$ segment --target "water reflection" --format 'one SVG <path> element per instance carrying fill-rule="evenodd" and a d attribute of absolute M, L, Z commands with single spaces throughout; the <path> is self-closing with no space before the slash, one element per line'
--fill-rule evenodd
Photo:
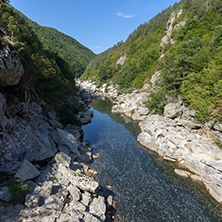
<path fill-rule="evenodd" d="M 94 161 L 93 165 L 99 172 L 98 179 L 104 185 L 110 185 L 114 187 L 119 205 L 119 211 L 117 216 L 121 222 L 125 221 L 136 222 L 182 221 L 222 221 L 222 214 L 221 207 L 201 189 L 195 186 L 192 182 L 179 177 L 173 171 L 175 165 L 163 161 L 154 154 L 139 145 L 136 138 L 139 132 L 138 123 L 126 121 L 118 114 L 111 114 L 111 102 L 107 100 L 95 99 L 92 103 L 92 108 L 94 111 L 94 116 L 92 123 L 83 127 L 85 139 L 90 140 L 95 152 L 100 152 L 100 159 Z"/>

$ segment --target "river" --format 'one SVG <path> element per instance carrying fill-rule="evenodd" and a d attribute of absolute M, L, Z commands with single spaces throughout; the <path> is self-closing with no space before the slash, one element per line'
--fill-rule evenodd
<path fill-rule="evenodd" d="M 200 185 L 194 183 L 190 180 L 179 177 L 174 172 L 174 165 L 161 159 L 155 154 L 139 145 L 136 138 L 140 131 L 137 123 L 129 120 L 118 114 L 112 114 L 111 109 L 112 103 L 107 99 L 98 99 L 93 100 L 91 104 L 91 108 L 94 112 L 94 116 L 90 124 L 83 126 L 84 134 L 84 140 L 88 140 L 93 148 L 93 153 L 100 153 L 100 158 L 95 160 L 92 165 L 98 172 L 98 181 L 104 186 L 108 185 L 112 186 L 118 208 L 116 216 L 116 221 L 125 222 L 189 222 L 201 222 L 222 221 L 222 207 L 212 198 L 207 193 Z"/>

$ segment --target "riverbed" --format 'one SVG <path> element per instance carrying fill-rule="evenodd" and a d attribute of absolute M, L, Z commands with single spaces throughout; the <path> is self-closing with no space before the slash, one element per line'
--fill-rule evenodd
<path fill-rule="evenodd" d="M 118 114 L 111 113 L 112 103 L 107 99 L 102 99 L 98 98 L 93 100 L 91 104 L 91 108 L 94 112 L 94 116 L 90 124 L 83 126 L 84 134 L 84 140 L 88 140 L 93 148 L 93 153 L 100 153 L 100 158 L 95 160 L 92 165 L 98 172 L 98 179 L 101 184 L 105 186 L 110 185 L 114 193 L 118 209 L 116 216 L 116 221 L 125 222 L 139 222 L 184 221 L 184 222 L 191 221 L 222 221 L 222 207 L 208 195 L 204 188 L 190 180 L 184 179 L 178 176 L 174 172 L 174 164 L 164 161 L 155 154 L 144 148 L 137 142 L 137 136 L 140 132 L 138 124 Z"/>

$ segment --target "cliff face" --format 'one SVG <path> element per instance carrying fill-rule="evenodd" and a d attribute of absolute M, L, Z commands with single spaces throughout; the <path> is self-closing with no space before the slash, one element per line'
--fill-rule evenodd
<path fill-rule="evenodd" d="M 6 47 L 2 47 L 0 50 L 0 86 L 3 87 L 12 86 L 18 84 L 21 78 L 24 73 L 24 70 L 19 57 L 17 53 L 12 53 L 9 47 L 7 45 Z"/>

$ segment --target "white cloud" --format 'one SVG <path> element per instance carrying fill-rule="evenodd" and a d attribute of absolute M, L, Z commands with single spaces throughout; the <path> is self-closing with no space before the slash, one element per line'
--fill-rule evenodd
<path fill-rule="evenodd" d="M 134 15 L 124 15 L 124 14 L 120 12 L 116 14 L 120 17 L 127 18 L 132 18 L 136 16 Z"/>
<path fill-rule="evenodd" d="M 101 49 L 103 47 L 101 46 L 93 46 L 92 49 L 96 50 L 97 49 Z"/>

